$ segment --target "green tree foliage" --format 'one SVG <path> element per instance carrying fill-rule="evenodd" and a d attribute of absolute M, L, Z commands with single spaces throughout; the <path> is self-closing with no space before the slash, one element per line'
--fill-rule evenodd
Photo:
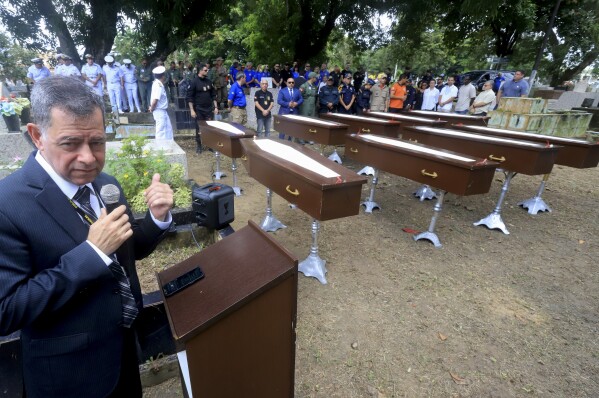
<path fill-rule="evenodd" d="M 27 73 L 27 69 L 30 64 L 30 60 L 36 56 L 35 51 L 24 48 L 17 44 L 10 41 L 6 35 L 0 32 L 0 80 L 4 80 L 7 77 L 15 81 L 20 79 L 24 81 Z"/>

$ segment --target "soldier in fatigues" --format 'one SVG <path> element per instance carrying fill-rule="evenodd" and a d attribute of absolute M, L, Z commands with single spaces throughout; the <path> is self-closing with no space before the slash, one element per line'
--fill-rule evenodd
<path fill-rule="evenodd" d="M 175 102 L 175 99 L 178 95 L 177 90 L 178 92 L 178 84 L 182 79 L 181 72 L 176 66 L 175 62 L 171 62 L 170 68 L 167 72 L 167 83 L 169 94 L 171 104 Z"/>
<path fill-rule="evenodd" d="M 135 70 L 135 76 L 137 81 L 139 93 L 141 98 L 142 108 L 143 112 L 149 111 L 150 100 L 150 96 L 152 85 L 152 78 L 151 69 L 148 67 L 146 58 L 141 60 L 141 66 Z"/>
<path fill-rule="evenodd" d="M 318 77 L 318 74 L 314 72 L 310 72 L 308 75 L 309 79 L 300 87 L 300 91 L 304 100 L 300 108 L 300 115 L 307 116 L 316 116 L 316 103 L 318 92 L 316 84 L 316 81 Z"/>
<path fill-rule="evenodd" d="M 339 101 L 339 92 L 338 88 L 334 86 L 334 77 L 329 76 L 327 80 L 327 84 L 320 89 L 319 94 L 319 113 L 329 113 L 336 112 Z"/>
<path fill-rule="evenodd" d="M 351 80 L 352 76 L 350 73 L 346 73 L 343 77 L 343 84 L 339 88 L 340 97 L 339 100 L 338 112 L 346 114 L 354 114 L 353 108 L 356 96 L 355 88 L 351 84 Z"/>
<path fill-rule="evenodd" d="M 215 60 L 216 62 L 214 67 L 215 71 L 215 75 L 214 86 L 216 90 L 217 99 L 217 103 L 219 107 L 223 107 L 227 100 L 227 76 L 228 76 L 226 67 L 223 64 L 223 58 L 219 57 Z"/>

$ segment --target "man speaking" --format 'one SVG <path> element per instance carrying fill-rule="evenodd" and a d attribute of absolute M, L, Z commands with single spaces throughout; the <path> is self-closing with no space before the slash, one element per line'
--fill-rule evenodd
<path fill-rule="evenodd" d="M 2 336 L 20 329 L 23 355 L 23 373 L 27 397 L 142 397 L 136 352 L 135 319 L 142 307 L 141 291 L 134 261 L 149 255 L 160 241 L 171 222 L 172 190 L 155 175 L 144 195 L 149 209 L 143 222 L 135 222 L 116 179 L 103 173 L 106 146 L 103 100 L 81 81 L 60 76 L 55 76 L 37 82 L 31 94 L 34 122 L 27 125 L 28 131 L 37 148 L 21 169 L 0 181 L 0 332 Z M 99 193 L 108 185 L 119 193 L 117 203 L 108 214 L 105 207 L 110 202 Z"/>

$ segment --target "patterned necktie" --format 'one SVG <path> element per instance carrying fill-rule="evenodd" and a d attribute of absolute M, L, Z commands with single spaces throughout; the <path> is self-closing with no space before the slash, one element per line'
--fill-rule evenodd
<path fill-rule="evenodd" d="M 123 327 L 130 328 L 139 311 L 136 305 L 135 300 L 132 294 L 129 281 L 123 268 L 117 260 L 116 255 L 111 256 L 112 261 L 108 266 L 117 281 L 119 293 L 121 297 L 123 321 Z M 88 186 L 84 186 L 79 188 L 79 189 L 73 198 L 73 200 L 77 202 L 82 211 L 94 221 L 97 221 L 97 216 L 90 203 L 90 190 Z"/>

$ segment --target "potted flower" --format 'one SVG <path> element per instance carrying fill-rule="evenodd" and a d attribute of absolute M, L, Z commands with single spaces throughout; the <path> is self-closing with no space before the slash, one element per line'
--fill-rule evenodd
<path fill-rule="evenodd" d="M 16 113 L 20 116 L 21 124 L 24 125 L 31 122 L 31 111 L 30 113 L 31 105 L 30 100 L 26 98 L 22 97 L 18 97 L 13 100 L 15 104 L 15 109 Z"/>
<path fill-rule="evenodd" d="M 17 110 L 21 111 L 23 109 L 18 106 L 19 105 L 15 106 L 16 103 L 4 97 L 0 97 L 0 112 L 1 112 L 9 132 L 20 132 L 20 120 L 18 115 Z"/>

